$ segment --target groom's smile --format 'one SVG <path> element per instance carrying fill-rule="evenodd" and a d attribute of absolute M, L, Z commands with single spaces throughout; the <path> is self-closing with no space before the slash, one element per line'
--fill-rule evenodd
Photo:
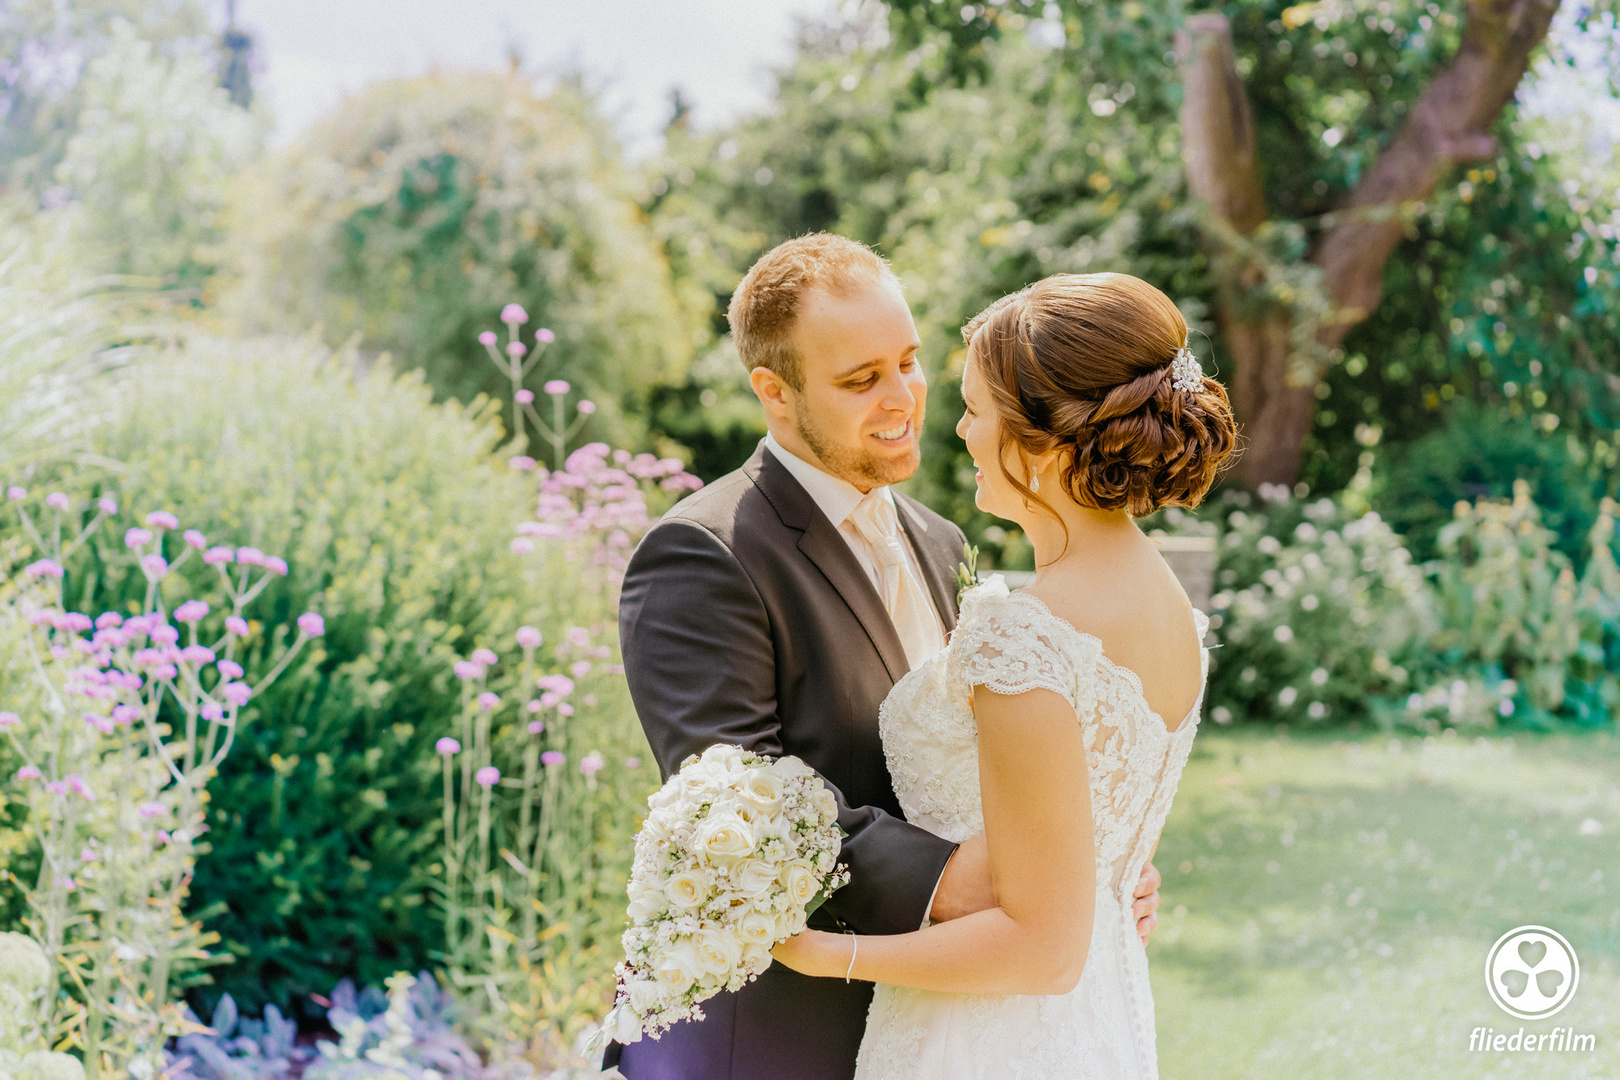
<path fill-rule="evenodd" d="M 864 491 L 906 480 L 920 465 L 920 431 L 925 414 L 927 383 L 917 356 L 920 344 L 908 305 L 891 281 L 858 279 L 837 290 L 816 286 L 805 290 L 793 325 L 792 342 L 799 359 L 798 386 L 764 368 L 755 369 L 755 389 L 766 406 L 770 429 L 782 446 Z"/>

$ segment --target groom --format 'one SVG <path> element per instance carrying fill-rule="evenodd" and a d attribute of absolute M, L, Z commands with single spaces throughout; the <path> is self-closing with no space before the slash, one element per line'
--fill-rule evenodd
<path fill-rule="evenodd" d="M 995 903 L 983 835 L 955 845 L 905 821 L 893 791 L 878 730 L 878 708 L 897 680 L 942 646 L 957 617 L 955 572 L 965 541 L 958 527 L 891 487 L 916 472 L 927 392 L 916 330 L 896 277 L 880 257 L 856 241 L 820 233 L 785 242 L 761 257 L 738 286 L 728 312 L 736 345 L 765 412 L 769 434 L 746 464 L 677 505 L 646 536 L 632 558 L 623 585 L 619 620 L 626 674 L 639 717 L 665 778 L 690 754 L 726 742 L 767 755 L 796 754 L 821 775 L 836 796 L 851 880 L 813 914 L 811 927 L 871 934 L 903 933 L 990 907 Z M 678 1024 L 657 1039 L 609 1047 L 605 1061 L 631 1080 L 848 1080 L 853 1074 L 873 985 L 809 978 L 774 964 L 751 985 L 704 1002 L 705 1020 Z M 1138 887 L 1139 934 L 1156 924 L 1158 874 L 1149 867 Z"/>

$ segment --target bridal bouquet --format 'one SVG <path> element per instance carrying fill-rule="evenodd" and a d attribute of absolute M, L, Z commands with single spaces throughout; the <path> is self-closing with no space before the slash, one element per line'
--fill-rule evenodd
<path fill-rule="evenodd" d="M 738 990 L 771 965 L 770 948 L 805 929 L 807 915 L 850 877 L 837 859 L 842 841 L 835 798 L 817 775 L 797 757 L 768 758 L 727 744 L 691 756 L 649 801 L 649 815 L 635 839 L 635 859 L 628 888 L 630 928 L 622 936 L 626 959 L 615 968 L 620 983 L 615 1005 L 604 1022 L 603 1033 L 622 1043 L 638 1041 L 644 1031 L 655 1038 L 677 1020 L 703 1019 L 700 1003 L 722 990 Z"/>

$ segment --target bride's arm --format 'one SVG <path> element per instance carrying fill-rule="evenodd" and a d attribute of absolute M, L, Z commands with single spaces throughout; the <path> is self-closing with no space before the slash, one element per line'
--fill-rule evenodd
<path fill-rule="evenodd" d="M 1046 689 L 1005 696 L 981 686 L 975 689 L 974 707 L 979 734 L 980 783 L 990 864 L 999 906 L 915 932 L 888 936 L 859 936 L 851 978 L 945 992 L 1034 995 L 1068 993 L 1078 982 L 1089 948 L 1095 901 L 1095 862 L 1093 826 L 1083 733 L 1074 711 L 1062 696 Z M 793 969 L 815 976 L 844 977 L 856 943 L 847 935 L 808 930 L 773 949 L 773 956 Z"/>

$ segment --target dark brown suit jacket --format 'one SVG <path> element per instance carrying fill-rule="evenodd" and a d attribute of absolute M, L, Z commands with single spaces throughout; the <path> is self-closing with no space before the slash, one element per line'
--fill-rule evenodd
<path fill-rule="evenodd" d="M 627 678 L 639 717 L 665 777 L 687 756 L 716 743 L 732 743 L 769 755 L 796 754 L 819 773 L 838 796 L 840 825 L 847 832 L 842 855 L 853 877 L 812 916 L 811 926 L 880 935 L 918 930 L 954 844 L 903 821 L 878 735 L 878 707 L 908 666 L 902 644 L 873 585 L 841 535 L 791 473 L 762 446 L 744 466 L 683 501 L 650 530 L 630 560 L 622 591 L 620 625 Z M 704 1004 L 706 1020 L 677 1025 L 658 1039 L 610 1047 L 606 1058 L 632 1080 L 844 1080 L 852 1076 L 873 986 L 804 977 L 776 964 L 739 993 L 719 995 Z M 957 592 L 954 574 L 964 543 L 961 530 L 911 498 L 896 493 L 899 517 L 947 631 L 955 625 Z"/>

